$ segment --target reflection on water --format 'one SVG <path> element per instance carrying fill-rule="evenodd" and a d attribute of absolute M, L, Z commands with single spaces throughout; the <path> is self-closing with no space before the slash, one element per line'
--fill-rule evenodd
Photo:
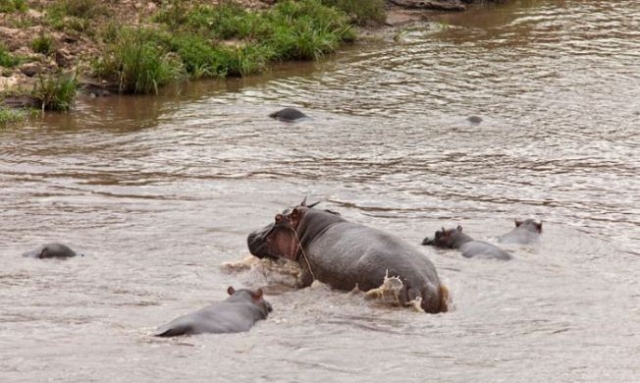
<path fill-rule="evenodd" d="M 74 114 L 49 115 L 30 126 L 0 130 L 0 254 L 4 267 L 0 275 L 0 377 L 2 381 L 210 381 L 327 381 L 414 380 L 434 377 L 450 381 L 636 381 L 640 311 L 638 271 L 640 236 L 640 70 L 640 5 L 634 1 L 514 1 L 507 5 L 470 13 L 439 15 L 439 28 L 415 27 L 385 41 L 365 42 L 319 64 L 288 64 L 262 77 L 216 82 L 194 82 L 167 89 L 158 97 L 81 99 Z M 452 293 L 454 310 L 446 315 L 430 315 L 376 306 L 356 295 L 333 292 L 323 285 L 295 292 L 278 285 L 269 290 L 275 313 L 248 334 L 194 337 L 178 341 L 158 341 L 148 336 L 156 325 L 225 297 L 226 286 L 259 286 L 276 278 L 267 271 L 230 274 L 218 270 L 221 263 L 246 257 L 246 235 L 304 196 L 323 199 L 323 205 L 350 219 L 390 231 L 415 244 L 441 227 L 461 224 L 474 238 L 488 240 L 513 228 L 513 218 L 538 218 L 545 222 L 540 246 L 512 249 L 515 260 L 508 263 L 463 259 L 455 252 L 425 249 Z M 19 254 L 48 241 L 64 241 L 87 256 L 70 260 L 38 262 Z M 313 118 L 298 124 L 283 124 L 266 116 L 283 106 L 298 106 Z M 480 115 L 484 121 L 474 126 L 465 118 Z"/>

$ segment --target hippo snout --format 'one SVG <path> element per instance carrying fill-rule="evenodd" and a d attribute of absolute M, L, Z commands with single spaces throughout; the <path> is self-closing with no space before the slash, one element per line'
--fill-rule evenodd
<path fill-rule="evenodd" d="M 249 250 L 252 255 L 260 257 L 260 253 L 264 253 L 266 244 L 265 241 L 261 240 L 260 235 L 255 232 L 248 235 L 247 242 Z"/>
<path fill-rule="evenodd" d="M 267 301 L 264 301 L 266 306 L 267 310 L 269 313 L 273 311 L 272 305 Z"/>
<path fill-rule="evenodd" d="M 267 238 L 271 230 L 273 225 L 269 225 L 261 230 L 257 230 L 249 234 L 247 240 L 248 247 L 251 254 L 259 258 L 268 258 L 277 259 L 277 256 L 272 255 L 267 242 Z"/>

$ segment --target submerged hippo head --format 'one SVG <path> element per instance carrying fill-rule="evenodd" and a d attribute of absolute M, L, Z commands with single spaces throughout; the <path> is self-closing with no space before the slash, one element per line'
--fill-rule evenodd
<path fill-rule="evenodd" d="M 533 232 L 540 233 L 542 232 L 542 222 L 538 223 L 535 220 L 531 219 L 527 219 L 523 221 L 522 220 L 514 219 L 516 228 L 525 229 Z"/>
<path fill-rule="evenodd" d="M 426 245 L 449 249 L 453 248 L 457 248 L 464 243 L 473 239 L 462 232 L 463 230 L 460 225 L 453 229 L 445 229 L 444 227 L 440 230 L 436 231 L 433 238 L 426 237 L 422 242 L 422 245 Z"/>
<path fill-rule="evenodd" d="M 27 252 L 23 253 L 23 257 L 38 258 L 66 258 L 73 257 L 77 255 L 77 253 L 67 246 L 63 244 L 59 243 L 50 243 L 42 246 L 34 250 Z"/>
<path fill-rule="evenodd" d="M 270 114 L 269 113 L 269 117 L 285 122 L 293 122 L 304 119 L 309 117 L 297 109 L 291 108 L 285 108 L 281 110 Z"/>
<path fill-rule="evenodd" d="M 300 250 L 300 240 L 297 231 L 304 216 L 307 211 L 318 203 L 306 205 L 306 197 L 301 204 L 291 209 L 286 209 L 281 213 L 276 215 L 274 222 L 264 227 L 249 234 L 247 241 L 249 249 L 251 254 L 259 258 L 268 258 L 277 259 L 281 257 L 297 261 Z"/>
<path fill-rule="evenodd" d="M 226 301 L 229 302 L 249 302 L 258 307 L 263 313 L 265 319 L 267 316 L 267 314 L 273 310 L 271 304 L 264 299 L 264 295 L 262 289 L 258 288 L 257 290 L 244 289 L 240 289 L 236 290 L 233 286 L 229 286 L 227 290 L 229 297 Z"/>

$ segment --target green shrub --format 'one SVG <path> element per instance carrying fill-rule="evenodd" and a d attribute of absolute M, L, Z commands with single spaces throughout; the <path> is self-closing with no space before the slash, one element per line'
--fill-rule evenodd
<path fill-rule="evenodd" d="M 26 12 L 28 10 L 28 6 L 25 0 L 0 0 L 0 13 Z"/>
<path fill-rule="evenodd" d="M 228 47 L 220 48 L 217 52 L 217 57 L 221 59 L 226 69 L 226 75 L 231 76 L 245 76 L 264 72 L 268 69 L 270 61 L 275 57 L 275 52 L 273 48 L 269 46 L 261 44 L 249 44 L 244 46 L 232 47 Z"/>
<path fill-rule="evenodd" d="M 23 121 L 28 115 L 27 111 L 20 109 L 13 109 L 7 108 L 0 106 L 0 127 L 12 123 L 16 122 Z"/>
<path fill-rule="evenodd" d="M 370 23 L 380 24 L 384 23 L 386 19 L 385 0 L 321 0 L 322 4 L 336 8 L 346 13 L 350 17 L 352 22 L 358 25 L 366 25 Z"/>
<path fill-rule="evenodd" d="M 62 0 L 54 2 L 48 9 L 46 14 L 46 18 L 49 24 L 56 29 L 60 30 L 69 29 L 82 32 L 89 30 L 91 24 L 91 20 L 100 17 L 105 17 L 109 16 L 113 13 L 105 6 L 96 2 L 96 0 Z"/>
<path fill-rule="evenodd" d="M 224 1 L 217 6 L 201 5 L 190 6 L 188 2 L 177 0 L 170 0 L 170 6 L 163 8 L 154 17 L 154 21 L 161 24 L 159 30 L 120 28 L 114 24 L 102 30 L 101 37 L 108 46 L 101 58 L 93 63 L 94 74 L 105 79 L 119 82 L 122 93 L 147 93 L 157 91 L 158 87 L 177 78 L 185 72 L 194 78 L 206 77 L 243 76 L 267 71 L 270 63 L 276 60 L 305 60 L 320 59 L 323 55 L 334 52 L 344 43 L 354 41 L 355 34 L 344 11 L 326 6 L 319 0 L 281 1 L 268 10 L 257 12 L 247 10 L 232 1 Z M 232 44 L 220 44 L 222 40 L 233 40 Z"/>
<path fill-rule="evenodd" d="M 118 81 L 121 93 L 145 94 L 158 91 L 158 87 L 162 86 L 170 81 L 179 79 L 184 71 L 181 61 L 167 49 L 169 38 L 151 29 L 138 28 L 134 29 L 125 28 L 121 30 L 115 42 L 109 44 L 103 58 L 93 64 L 94 73 L 100 77 Z"/>
<path fill-rule="evenodd" d="M 334 9 L 326 7 L 316 0 L 305 0 L 298 2 L 285 1 L 277 4 L 268 16 L 272 19 L 276 26 L 271 36 L 268 36 L 267 43 L 273 45 L 278 58 L 289 60 L 296 59 L 300 60 L 319 59 L 325 54 L 335 52 L 341 43 L 353 41 L 355 37 L 353 30 L 348 24 L 345 14 Z"/>
<path fill-rule="evenodd" d="M 183 62 L 186 72 L 195 78 L 225 76 L 226 72 L 223 63 L 219 58 L 215 49 L 208 41 L 201 37 L 189 35 L 175 37 L 170 44 L 171 50 L 177 54 Z"/>
<path fill-rule="evenodd" d="M 110 10 L 105 6 L 99 3 L 95 0 L 64 0 L 60 1 L 56 1 L 51 8 L 51 12 L 57 12 L 66 16 L 70 16 L 85 19 L 90 19 L 101 16 L 110 16 L 111 14 Z"/>
<path fill-rule="evenodd" d="M 0 67 L 2 67 L 9 68 L 14 67 L 22 63 L 22 58 L 18 56 L 16 56 L 10 53 L 5 47 L 0 44 Z"/>
<path fill-rule="evenodd" d="M 78 84 L 75 74 L 58 72 L 50 75 L 41 75 L 36 85 L 32 94 L 41 104 L 43 110 L 60 111 L 68 111 L 74 101 Z"/>
<path fill-rule="evenodd" d="M 54 51 L 53 43 L 53 39 L 49 36 L 44 34 L 40 34 L 40 35 L 31 41 L 31 47 L 36 53 L 40 53 L 48 56 L 50 54 Z"/>
<path fill-rule="evenodd" d="M 247 11 L 241 6 L 234 2 L 228 1 L 215 6 L 205 5 L 198 5 L 188 10 L 184 5 L 185 2 L 175 1 L 165 10 L 158 12 L 154 18 L 155 21 L 164 23 L 169 26 L 172 30 L 180 30 L 186 33 L 199 35 L 205 37 L 219 39 L 244 38 L 247 34 L 249 19 L 257 13 Z"/>

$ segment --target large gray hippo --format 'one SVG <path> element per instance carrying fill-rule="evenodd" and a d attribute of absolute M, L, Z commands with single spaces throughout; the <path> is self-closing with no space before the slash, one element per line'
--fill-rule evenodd
<path fill-rule="evenodd" d="M 539 223 L 532 219 L 521 220 L 515 219 L 515 228 L 507 233 L 497 238 L 498 242 L 505 244 L 514 244 L 525 245 L 537 243 L 542 232 L 542 222 Z"/>
<path fill-rule="evenodd" d="M 336 289 L 347 291 L 357 288 L 364 292 L 380 287 L 384 281 L 386 275 L 399 278 L 403 285 L 400 291 L 399 298 L 401 304 L 408 304 L 417 298 L 421 299 L 420 306 L 427 313 L 437 313 L 447 311 L 448 292 L 441 283 L 433 263 L 415 247 L 390 234 L 360 224 L 348 222 L 339 215 L 330 211 L 315 209 L 302 203 L 275 216 L 275 222 L 251 233 L 248 237 L 248 244 L 251 254 L 260 258 L 275 258 L 284 257 L 298 262 L 303 270 L 302 287 L 309 286 L 316 279 Z"/>
<path fill-rule="evenodd" d="M 463 256 L 468 258 L 477 257 L 490 258 L 502 260 L 508 260 L 512 258 L 510 254 L 494 245 L 481 241 L 477 241 L 463 232 L 461 225 L 454 229 L 443 229 L 435 232 L 434 238 L 425 237 L 421 245 L 428 245 L 442 248 L 453 249 L 457 249 L 461 251 Z"/>
<path fill-rule="evenodd" d="M 158 328 L 154 336 L 165 337 L 205 333 L 233 333 L 249 331 L 257 321 L 265 319 L 272 310 L 271 306 L 263 297 L 263 293 L 261 289 L 254 291 L 247 289 L 236 290 L 230 285 L 227 290 L 229 296 L 225 301 L 217 302 L 195 312 L 177 318 L 165 325 Z"/>
<path fill-rule="evenodd" d="M 63 258 L 63 259 L 76 256 L 77 253 L 67 246 L 63 244 L 59 243 L 48 243 L 34 250 L 23 253 L 23 257 L 40 258 Z"/>

